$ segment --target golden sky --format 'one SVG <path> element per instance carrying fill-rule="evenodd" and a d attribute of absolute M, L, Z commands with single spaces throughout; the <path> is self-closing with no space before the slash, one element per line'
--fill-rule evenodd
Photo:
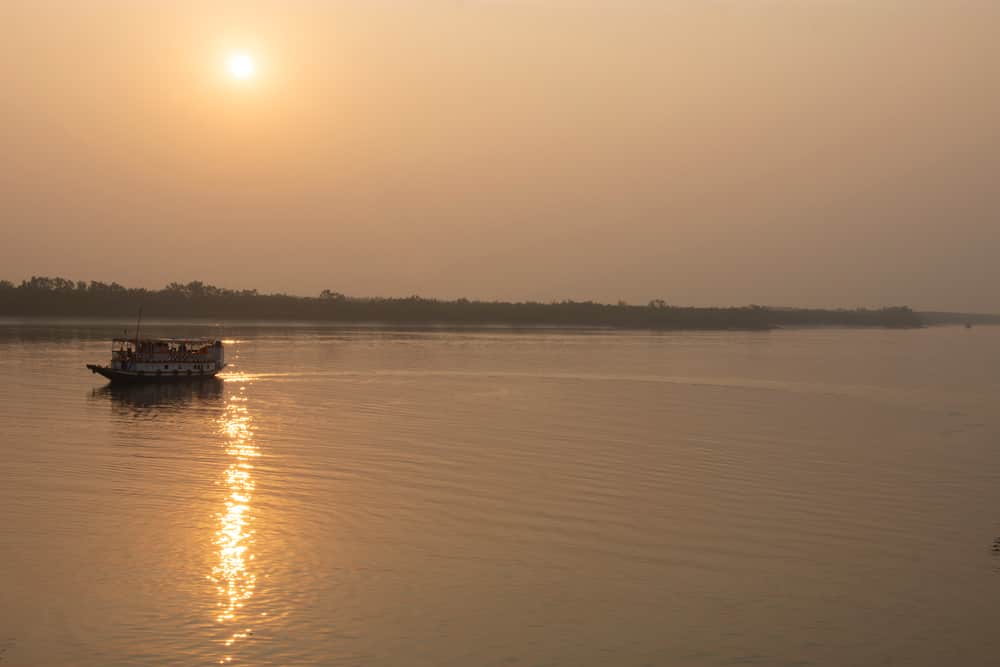
<path fill-rule="evenodd" d="M 1000 3 L 993 0 L 495 0 L 204 2 L 6 0 L 0 8 L 0 278 L 15 280 L 42 274 L 151 286 L 196 279 L 231 287 L 315 294 L 325 288 L 352 294 L 646 302 L 654 297 L 681 304 L 882 305 L 1000 311 L 1000 39 Z M 227 60 L 235 51 L 251 56 L 256 70 L 247 80 L 231 76 Z"/>

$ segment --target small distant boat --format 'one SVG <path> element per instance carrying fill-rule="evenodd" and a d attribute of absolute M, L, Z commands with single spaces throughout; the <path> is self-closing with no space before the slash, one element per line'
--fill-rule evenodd
<path fill-rule="evenodd" d="M 211 378 L 226 367 L 223 341 L 203 338 L 136 338 L 113 338 L 111 360 L 109 365 L 86 364 L 88 369 L 116 383 L 147 383 L 189 381 Z"/>

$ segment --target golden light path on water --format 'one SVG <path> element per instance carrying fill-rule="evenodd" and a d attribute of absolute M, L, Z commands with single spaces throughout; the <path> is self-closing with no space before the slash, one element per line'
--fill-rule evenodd
<path fill-rule="evenodd" d="M 226 489 L 223 511 L 217 514 L 217 528 L 213 542 L 217 550 L 217 561 L 208 577 L 216 586 L 218 597 L 215 621 L 224 627 L 231 628 L 223 642 L 228 651 L 237 641 L 252 635 L 252 629 L 246 626 L 243 609 L 254 593 L 256 586 L 256 575 L 253 570 L 255 531 L 253 527 L 254 461 L 260 454 L 253 437 L 254 425 L 247 407 L 246 387 L 244 384 L 227 402 L 225 412 L 220 420 L 220 428 L 229 462 L 220 482 Z M 245 378 L 235 374 L 224 378 L 226 382 L 244 382 Z M 218 661 L 223 664 L 232 661 L 232 655 L 225 655 Z"/>

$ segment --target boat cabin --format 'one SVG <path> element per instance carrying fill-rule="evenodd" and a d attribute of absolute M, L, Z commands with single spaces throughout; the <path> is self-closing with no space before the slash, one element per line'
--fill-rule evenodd
<path fill-rule="evenodd" d="M 201 375 L 214 374 L 225 366 L 224 349 L 221 341 L 208 339 L 156 338 L 137 339 L 131 338 L 114 338 L 112 344 L 111 370 L 140 372 L 152 375 Z"/>

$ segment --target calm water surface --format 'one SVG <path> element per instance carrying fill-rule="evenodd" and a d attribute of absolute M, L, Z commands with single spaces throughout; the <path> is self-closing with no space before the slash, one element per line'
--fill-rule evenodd
<path fill-rule="evenodd" d="M 193 387 L 110 389 L 83 364 L 104 360 L 121 323 L 0 323 L 0 665 L 721 665 L 991 665 L 1000 662 L 1000 555 L 991 550 L 1000 528 L 1000 329 L 792 330 L 763 333 L 636 333 L 467 331 L 247 326 L 150 326 L 149 334 L 224 336 L 230 361 L 224 382 Z"/>

